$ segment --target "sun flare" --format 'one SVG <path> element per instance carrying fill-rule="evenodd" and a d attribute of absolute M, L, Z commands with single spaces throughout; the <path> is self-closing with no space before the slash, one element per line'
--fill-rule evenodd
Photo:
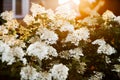
<path fill-rule="evenodd" d="M 92 3 L 96 1 L 97 0 L 87 0 L 91 3 Z"/>
<path fill-rule="evenodd" d="M 59 5 L 60 4 L 63 4 L 69 1 L 70 0 L 58 0 Z"/>
<path fill-rule="evenodd" d="M 78 5 L 79 5 L 80 1 L 81 0 L 73 0 L 73 2 Z"/>
<path fill-rule="evenodd" d="M 61 4 L 65 4 L 65 3 L 73 1 L 71 2 L 74 2 L 77 6 L 80 2 L 80 0 L 58 0 L 58 3 Z"/>

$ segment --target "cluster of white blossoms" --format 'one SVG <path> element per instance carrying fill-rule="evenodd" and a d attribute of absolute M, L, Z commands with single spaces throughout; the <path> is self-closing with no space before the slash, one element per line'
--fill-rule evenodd
<path fill-rule="evenodd" d="M 45 72 L 40 71 L 39 74 L 39 75 L 37 79 L 38 80 L 52 80 L 52 76 L 50 72 L 45 71 Z"/>
<path fill-rule="evenodd" d="M 83 73 L 85 72 L 87 68 L 85 67 L 88 65 L 84 62 L 79 62 L 79 66 L 77 66 L 77 72 L 81 74 L 85 74 Z"/>
<path fill-rule="evenodd" d="M 0 27 L 0 35 L 8 34 L 8 29 L 2 25 Z"/>
<path fill-rule="evenodd" d="M 118 59 L 119 63 L 120 61 L 120 56 Z"/>
<path fill-rule="evenodd" d="M 84 56 L 83 52 L 82 54 L 82 49 L 78 47 L 79 48 L 76 48 L 68 50 L 61 51 L 59 54 L 60 57 L 63 58 L 67 59 L 74 58 L 77 60 L 79 60 L 81 56 Z"/>
<path fill-rule="evenodd" d="M 58 80 L 66 80 L 66 77 L 67 79 L 69 69 L 64 65 L 62 64 L 55 64 L 52 69 L 49 70 L 51 71 L 46 72 L 48 71 L 42 72 L 43 71 L 37 72 L 37 70 L 35 68 L 29 65 L 25 66 L 27 67 L 22 67 L 21 70 L 20 74 L 21 76 L 21 80 L 53 80 L 51 79 Z"/>
<path fill-rule="evenodd" d="M 13 18 L 13 13 L 7 11 L 2 13 L 0 16 L 7 21 L 7 22 L 2 25 L 0 25 L 0 60 L 4 63 L 6 61 L 7 65 L 11 65 L 14 63 L 16 64 L 20 62 L 21 63 L 19 67 L 23 66 L 25 66 L 21 68 L 20 77 L 21 75 L 21 80 L 66 80 L 68 76 L 70 79 L 72 74 L 74 77 L 74 72 L 72 73 L 71 72 L 72 71 L 75 71 L 75 74 L 77 73 L 78 77 L 80 76 L 84 77 L 84 73 L 87 72 L 88 69 L 91 65 L 85 63 L 87 60 L 89 64 L 92 60 L 90 59 L 89 61 L 89 55 L 83 54 L 86 53 L 91 51 L 95 44 L 99 46 L 97 50 L 98 56 L 102 56 L 98 54 L 105 54 L 105 60 L 104 60 L 106 64 L 112 63 L 113 60 L 107 56 L 116 53 L 115 47 L 114 49 L 110 44 L 106 43 L 104 39 L 96 39 L 93 43 L 91 38 L 95 34 L 90 34 L 90 32 L 99 29 L 98 27 L 114 26 L 110 23 L 111 24 L 107 24 L 112 21 L 117 21 L 120 25 L 120 16 L 116 17 L 111 11 L 106 11 L 102 16 L 95 14 L 97 15 L 91 15 L 91 16 L 77 22 L 75 18 L 76 18 L 76 12 L 72 9 L 71 9 L 69 5 L 63 5 L 57 8 L 56 9 L 54 13 L 54 11 L 50 9 L 46 10 L 45 8 L 40 5 L 34 3 L 33 2 L 30 10 L 32 14 L 27 14 L 23 19 L 27 27 L 23 27 L 25 26 L 19 24 L 16 19 Z M 94 72 L 95 74 L 93 77 L 90 73 L 91 77 L 87 80 L 101 80 L 103 76 L 104 76 L 102 72 Z M 113 71 L 120 73 L 120 65 L 116 64 L 115 63 Z M 84 44 L 79 44 L 83 41 L 86 41 L 85 47 Z M 89 45 L 86 47 L 87 43 L 89 44 L 89 42 L 92 42 L 89 48 Z M 120 56 L 117 61 L 120 62 Z M 97 66 L 94 68 L 99 70 Z M 86 73 L 84 78 L 89 78 L 87 77 L 89 76 L 86 77 Z M 103 24 L 98 24 L 101 23 L 103 20 Z M 63 61 L 64 65 L 62 63 Z M 69 76 L 69 70 L 70 74 Z M 100 26 L 95 26 L 98 25 Z M 92 71 L 95 69 L 91 70 Z"/>
<path fill-rule="evenodd" d="M 72 57 L 79 60 L 80 56 L 84 56 L 83 52 L 82 54 L 82 49 L 80 48 L 77 48 L 69 50 L 70 56 L 71 57 Z"/>
<path fill-rule="evenodd" d="M 25 53 L 22 47 L 25 47 L 25 43 L 21 40 L 17 39 L 18 34 L 17 36 L 15 29 L 18 28 L 19 24 L 16 19 L 13 19 L 13 12 L 11 11 L 6 11 L 4 12 L 0 15 L 0 16 L 7 21 L 7 22 L 0 26 L 0 35 L 1 33 L 0 37 L 1 41 L 0 39 L 0 48 L 1 46 L 0 50 L 1 58 L 2 62 L 7 62 L 8 65 L 13 65 L 11 64 L 18 61 L 22 61 L 24 65 L 25 64 L 27 63 L 27 60 L 24 58 L 23 58 L 25 54 Z"/>
<path fill-rule="evenodd" d="M 102 80 L 102 77 L 105 75 L 103 73 L 94 71 L 95 75 L 91 76 L 88 80 Z"/>
<path fill-rule="evenodd" d="M 119 73 L 120 73 L 120 64 L 115 64 L 114 67 L 115 68 L 111 71 L 115 71 Z M 120 56 L 118 59 L 118 62 L 120 62 Z"/>
<path fill-rule="evenodd" d="M 93 42 L 91 43 L 94 44 L 98 44 L 100 46 L 106 44 L 105 40 L 103 39 L 98 39 Z"/>
<path fill-rule="evenodd" d="M 104 23 L 106 26 L 107 27 L 112 27 L 112 25 L 107 23 L 110 21 L 114 21 L 120 24 L 120 16 L 116 16 L 112 11 L 108 10 L 105 12 L 104 12 L 102 16 L 103 20 L 105 20 L 105 23 Z M 106 24 L 107 24 L 108 25 L 106 25 Z"/>
<path fill-rule="evenodd" d="M 108 11 L 104 12 L 102 16 L 103 20 L 108 21 L 113 21 L 116 17 L 111 11 L 107 10 Z"/>
<path fill-rule="evenodd" d="M 48 44 L 55 44 L 58 39 L 58 35 L 53 31 L 46 28 L 42 28 L 44 29 L 40 29 L 40 31 L 36 32 L 40 35 L 40 39 L 44 41 Z"/>
<path fill-rule="evenodd" d="M 114 19 L 114 20 L 120 24 L 120 16 L 119 16 Z"/>
<path fill-rule="evenodd" d="M 11 11 L 6 11 L 2 13 L 0 14 L 2 15 L 0 15 L 3 19 L 7 21 L 7 22 L 3 25 L 9 29 L 17 28 L 19 25 L 19 24 L 15 18 L 14 20 L 13 12 Z"/>
<path fill-rule="evenodd" d="M 113 71 L 115 71 L 119 73 L 120 73 L 120 64 L 118 65 L 119 64 L 115 64 L 114 67 Z"/>
<path fill-rule="evenodd" d="M 13 12 L 11 11 L 6 11 L 2 13 L 1 14 L 0 16 L 2 16 L 2 18 L 8 21 L 12 20 L 13 18 Z"/>
<path fill-rule="evenodd" d="M 82 20 L 77 21 L 84 24 L 86 24 L 89 26 L 92 26 L 99 25 L 98 20 L 98 18 L 97 17 L 99 17 L 99 15 L 96 15 L 98 16 L 96 17 L 92 17 L 94 16 L 87 17 Z M 94 23 L 94 24 L 93 25 L 93 23 Z"/>
<path fill-rule="evenodd" d="M 54 14 L 53 10 L 49 9 L 47 10 L 46 11 L 47 15 L 49 19 L 54 20 L 55 18 L 55 12 Z"/>
<path fill-rule="evenodd" d="M 49 9 L 47 10 L 42 6 L 38 4 L 32 3 L 32 5 L 30 9 L 31 13 L 32 11 L 32 16 L 35 17 L 38 15 L 43 14 L 47 14 L 47 17 L 52 20 L 54 20 L 55 15 L 53 11 L 54 10 Z M 30 18 L 32 18 L 31 16 Z M 27 19 L 26 18 L 26 20 L 27 20 Z M 29 20 L 28 19 L 28 21 L 29 21 Z"/>
<path fill-rule="evenodd" d="M 2 42 L 2 41 L 0 41 L 0 53 L 1 53 L 2 57 L 1 59 L 2 59 L 2 62 L 7 62 L 8 63 L 8 65 L 11 65 L 13 62 L 16 62 L 17 60 L 23 61 L 23 64 L 26 64 L 27 63 L 27 60 L 25 58 L 23 58 L 25 54 L 22 48 L 21 47 L 12 47 L 12 48 L 8 45 Z M 15 58 L 15 57 L 17 57 Z M 16 59 L 16 58 L 18 58 Z"/>
<path fill-rule="evenodd" d="M 88 28 L 84 27 L 79 29 L 78 29 L 73 32 L 68 34 L 66 38 L 65 42 L 70 42 L 76 45 L 80 44 L 79 43 L 79 41 L 84 40 L 86 41 L 89 37 L 90 34 Z"/>
<path fill-rule="evenodd" d="M 24 17 L 23 21 L 28 25 L 32 24 L 32 22 L 33 24 L 35 20 L 34 17 L 28 14 Z"/>
<path fill-rule="evenodd" d="M 2 62 L 6 61 L 6 62 L 8 62 L 8 64 L 12 64 L 14 62 L 14 58 L 13 55 L 10 55 L 9 52 L 10 52 L 10 47 L 9 47 L 10 46 L 4 43 L 2 41 L 0 41 L 0 55 L 2 55 L 2 58 L 1 59 L 2 59 Z M 9 55 L 9 56 L 8 56 Z"/>
<path fill-rule="evenodd" d="M 112 46 L 111 46 L 104 41 L 104 39 L 98 39 L 94 41 L 93 40 L 92 44 L 98 44 L 99 46 L 97 51 L 98 53 L 102 53 L 105 54 L 110 55 L 117 52 L 116 51 Z"/>
<path fill-rule="evenodd" d="M 22 61 L 24 65 L 27 64 L 27 59 L 25 58 L 23 58 L 26 54 L 21 47 L 13 47 L 11 50 L 11 52 L 13 55 L 15 57 L 19 59 L 21 60 L 19 61 Z"/>
<path fill-rule="evenodd" d="M 50 46 L 48 46 L 48 55 L 50 56 L 57 57 L 58 55 L 57 51 L 54 47 Z"/>
<path fill-rule="evenodd" d="M 61 26 L 60 31 L 63 32 L 61 31 L 66 31 L 73 32 L 74 30 L 74 26 L 68 22 L 67 22 Z"/>
<path fill-rule="evenodd" d="M 56 66 L 55 64 L 51 70 L 51 73 L 54 80 L 66 80 L 68 75 L 69 68 L 62 64 L 56 64 Z"/>
<path fill-rule="evenodd" d="M 21 76 L 21 80 L 36 80 L 39 76 L 39 74 L 36 69 L 29 65 L 25 66 L 27 67 L 22 67 L 21 70 L 20 74 Z"/>
<path fill-rule="evenodd" d="M 111 61 L 109 57 L 107 56 L 105 56 L 105 60 L 107 64 L 111 63 Z"/>
<path fill-rule="evenodd" d="M 61 58 L 68 59 L 70 58 L 69 50 L 65 50 L 60 52 L 59 51 L 59 55 Z"/>
<path fill-rule="evenodd" d="M 55 13 L 57 15 L 60 17 L 61 15 L 61 17 L 69 20 L 74 19 L 75 19 L 76 15 L 77 17 L 77 12 L 76 14 L 75 10 L 71 9 L 70 5 L 62 5 L 58 7 L 57 6 Z"/>
<path fill-rule="evenodd" d="M 49 57 L 49 55 L 51 55 L 55 57 L 57 57 L 58 54 L 57 53 L 56 49 L 52 47 L 49 46 L 43 42 L 39 42 L 41 41 L 37 42 L 36 42 L 30 45 L 27 49 L 27 54 L 30 56 L 36 56 L 41 60 Z"/>
<path fill-rule="evenodd" d="M 30 9 L 31 13 L 32 11 L 32 15 L 34 18 L 37 14 L 41 14 L 46 13 L 46 12 L 45 8 L 38 4 L 32 3 L 32 5 Z"/>
<path fill-rule="evenodd" d="M 70 23 L 62 19 L 56 19 L 54 22 L 55 26 L 56 25 L 55 29 L 56 27 L 61 28 L 61 26 L 67 23 Z"/>
<path fill-rule="evenodd" d="M 12 30 L 14 31 L 17 27 L 18 29 L 19 24 L 16 19 L 13 19 L 13 12 L 11 11 L 6 11 L 2 13 L 0 14 L 2 15 L 0 15 L 3 19 L 7 21 L 7 22 L 3 24 L 5 25 L 0 25 L 0 35 L 5 35 L 9 33 L 9 30 L 13 31 Z"/>
<path fill-rule="evenodd" d="M 16 42 L 16 37 L 12 35 L 10 36 L 3 36 L 2 39 L 4 42 L 10 46 L 14 46 Z"/>
<path fill-rule="evenodd" d="M 18 28 L 19 24 L 16 19 L 12 19 L 12 20 L 6 22 L 5 25 L 6 28 L 14 30 L 14 29 Z"/>

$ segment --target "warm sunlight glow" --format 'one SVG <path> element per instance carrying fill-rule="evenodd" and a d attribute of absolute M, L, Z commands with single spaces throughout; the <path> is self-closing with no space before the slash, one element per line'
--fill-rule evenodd
<path fill-rule="evenodd" d="M 92 3 L 96 1 L 97 0 L 87 0 L 91 3 Z"/>
<path fill-rule="evenodd" d="M 62 4 L 72 1 L 70 2 L 74 2 L 77 6 L 80 2 L 80 0 L 58 0 L 59 5 L 60 4 Z"/>
<path fill-rule="evenodd" d="M 73 2 L 78 5 L 79 5 L 80 1 L 81 0 L 73 0 Z"/>
<path fill-rule="evenodd" d="M 63 4 L 69 1 L 70 0 L 58 0 L 59 5 L 60 4 Z"/>

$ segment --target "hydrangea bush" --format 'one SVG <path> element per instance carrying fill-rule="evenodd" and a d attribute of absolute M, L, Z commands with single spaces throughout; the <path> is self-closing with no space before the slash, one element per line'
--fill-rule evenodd
<path fill-rule="evenodd" d="M 108 10 L 101 15 L 97 13 L 96 13 L 85 18 L 81 20 L 77 19 L 76 20 L 76 15 L 75 11 L 66 6 L 61 6 L 56 9 L 55 12 L 49 9 L 47 10 L 43 7 L 37 4 L 32 3 L 32 4 L 31 10 L 30 8 L 31 14 L 27 14 L 23 19 L 24 25 L 20 23 L 15 19 L 13 17 L 13 13 L 8 11 L 6 11 L 2 13 L 1 14 L 2 19 L 6 20 L 8 22 L 3 23 L 0 27 L 0 63 L 1 67 L 0 68 L 0 75 L 2 79 L 7 76 L 11 79 L 13 78 L 17 80 L 21 79 L 22 80 L 116 80 L 120 79 L 120 23 L 120 16 L 115 16 L 112 12 Z"/>

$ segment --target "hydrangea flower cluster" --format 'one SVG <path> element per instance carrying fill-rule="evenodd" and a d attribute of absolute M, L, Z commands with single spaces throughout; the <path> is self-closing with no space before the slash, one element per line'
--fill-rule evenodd
<path fill-rule="evenodd" d="M 40 5 L 33 3 L 32 4 L 31 9 L 30 7 L 31 14 L 27 14 L 22 20 L 25 25 L 21 24 L 17 20 L 13 18 L 13 13 L 8 11 L 2 13 L 0 16 L 7 21 L 7 22 L 1 25 L 0 26 L 0 64 L 1 66 L 0 71 L 4 73 L 8 71 L 7 73 L 14 73 L 15 75 L 14 76 L 21 79 L 22 80 L 107 80 L 111 78 L 116 80 L 120 79 L 119 72 L 120 74 L 120 53 L 120 16 L 115 16 L 110 10 L 106 11 L 103 15 L 99 15 L 98 13 L 89 16 L 81 20 L 76 20 L 76 12 L 67 5 L 65 5 L 58 7 L 54 12 L 50 9 L 46 10 L 45 8 Z M 13 74 L 11 74 L 9 76 L 13 76 Z M 6 68 L 8 70 L 3 70 Z M 115 74 L 111 76 L 110 74 Z M 0 73 L 1 76 L 3 74 L 1 73 Z"/>

